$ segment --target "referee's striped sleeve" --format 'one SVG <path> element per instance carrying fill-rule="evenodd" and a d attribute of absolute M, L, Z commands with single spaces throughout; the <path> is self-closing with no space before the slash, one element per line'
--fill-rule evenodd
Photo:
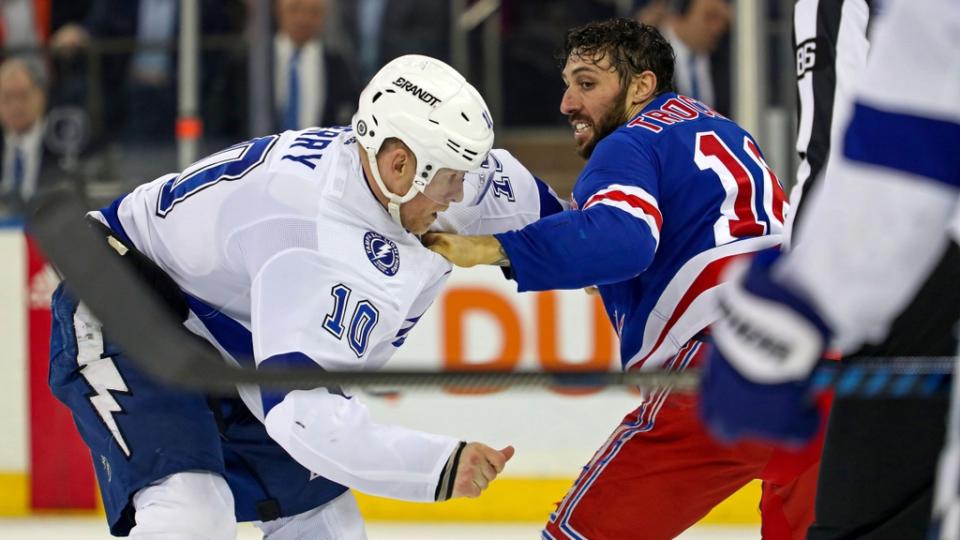
<path fill-rule="evenodd" d="M 873 2 L 869 0 L 797 0 L 794 10 L 794 34 L 798 96 L 798 117 L 797 150 L 800 163 L 790 198 L 793 214 L 788 221 L 788 229 L 792 229 L 804 213 L 803 197 L 813 189 L 826 166 L 832 141 L 838 141 L 848 117 L 856 78 L 865 64 L 869 45 L 866 35 L 873 10 Z"/>

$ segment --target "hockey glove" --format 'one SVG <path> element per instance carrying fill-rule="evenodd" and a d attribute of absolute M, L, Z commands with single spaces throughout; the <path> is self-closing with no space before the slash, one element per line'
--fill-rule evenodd
<path fill-rule="evenodd" d="M 771 278 L 770 269 L 780 255 L 778 250 L 768 250 L 758 254 L 751 263 L 742 262 L 731 268 L 728 281 L 719 294 L 722 317 L 712 328 L 715 346 L 706 366 L 701 389 L 701 416 L 714 435 L 721 440 L 732 441 L 747 437 L 770 439 L 791 444 L 801 444 L 815 435 L 819 426 L 819 412 L 810 391 L 811 373 L 825 350 L 829 337 L 828 327 L 807 302 Z"/>

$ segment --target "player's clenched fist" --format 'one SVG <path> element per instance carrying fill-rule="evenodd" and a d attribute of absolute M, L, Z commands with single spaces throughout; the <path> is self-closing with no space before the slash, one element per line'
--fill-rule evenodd
<path fill-rule="evenodd" d="M 479 442 L 463 443 L 452 454 L 442 475 L 437 490 L 437 500 L 440 501 L 458 497 L 466 497 L 471 498 L 478 497 L 481 493 L 503 469 L 506 463 L 514 454 L 514 448 L 510 445 L 498 451 Z"/>
<path fill-rule="evenodd" d="M 455 477 L 452 497 L 477 497 L 503 469 L 506 462 L 514 455 L 514 448 L 510 445 L 499 451 L 480 443 L 474 442 L 466 445 L 461 454 Z"/>
<path fill-rule="evenodd" d="M 422 243 L 428 248 L 449 260 L 452 264 L 462 267 L 470 267 L 481 264 L 498 265 L 505 265 L 510 264 L 498 240 L 492 236 L 468 236 L 446 233 L 426 233 L 421 238 Z"/>

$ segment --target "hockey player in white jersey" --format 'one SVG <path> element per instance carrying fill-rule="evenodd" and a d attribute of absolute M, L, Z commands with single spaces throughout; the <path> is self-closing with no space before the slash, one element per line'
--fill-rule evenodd
<path fill-rule="evenodd" d="M 811 373 L 829 342 L 846 351 L 883 339 L 895 316 L 905 307 L 951 242 L 960 239 L 960 74 L 960 4 L 952 0 L 890 0 L 877 25 L 870 58 L 855 95 L 851 119 L 841 143 L 832 146 L 828 175 L 799 228 L 803 241 L 787 256 L 764 253 L 740 268 L 721 300 L 727 315 L 713 330 L 718 352 L 711 357 L 703 385 L 702 412 L 715 433 L 728 440 L 756 436 L 795 442 L 811 436 L 818 426 L 817 411 L 809 397 Z M 939 528 L 930 538 L 959 539 L 960 531 L 960 386 L 954 384 L 951 425 L 941 460 L 934 511 Z"/>
<path fill-rule="evenodd" d="M 538 218 L 542 204 L 557 205 L 556 198 L 508 153 L 492 149 L 493 126 L 481 95 L 452 68 L 434 59 L 410 55 L 392 61 L 377 74 L 363 92 L 352 127 L 317 128 L 266 136 L 239 144 L 140 187 L 92 216 L 104 224 L 113 244 L 143 255 L 173 281 L 172 306 L 184 315 L 186 326 L 216 347 L 228 361 L 266 366 L 318 366 L 328 370 L 376 369 L 383 366 L 436 297 L 452 268 L 444 259 L 423 247 L 418 238 L 446 210 L 445 225 L 464 232 L 514 229 Z M 55 295 L 50 387 L 72 409 L 80 432 L 91 449 L 112 534 L 144 538 L 233 539 L 236 521 L 258 521 L 267 538 L 365 538 L 364 527 L 350 488 L 385 497 L 422 502 L 478 496 L 502 470 L 514 451 L 374 422 L 358 398 L 323 388 L 285 392 L 240 387 L 240 400 L 218 400 L 162 387 L 141 375 L 103 336 L 99 323 L 61 288 Z M 511 184 L 509 199 L 488 186 Z"/>

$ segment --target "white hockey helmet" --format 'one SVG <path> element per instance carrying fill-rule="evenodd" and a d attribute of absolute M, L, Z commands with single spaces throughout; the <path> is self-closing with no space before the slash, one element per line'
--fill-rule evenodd
<path fill-rule="evenodd" d="M 434 200 L 441 201 L 435 194 L 449 188 L 431 184 L 437 171 L 442 168 L 464 171 L 476 169 L 484 162 L 492 146 L 494 137 L 493 124 L 487 107 L 479 92 L 452 67 L 441 61 L 421 55 L 405 55 L 393 60 L 380 69 L 363 91 L 352 124 L 358 142 L 366 151 L 375 181 L 389 201 L 388 209 L 395 222 L 400 223 L 399 206 L 422 193 Z M 387 138 L 398 138 L 415 154 L 417 165 L 412 187 L 406 194 L 394 194 L 385 186 L 377 166 L 376 155 Z"/>

